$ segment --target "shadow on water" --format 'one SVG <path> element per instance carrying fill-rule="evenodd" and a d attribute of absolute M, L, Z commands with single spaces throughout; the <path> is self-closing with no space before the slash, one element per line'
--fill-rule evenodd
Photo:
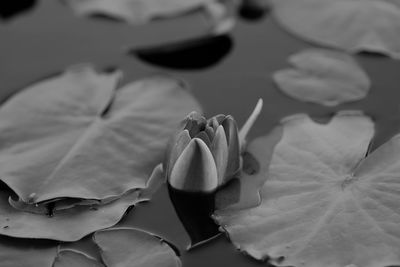
<path fill-rule="evenodd" d="M 109 14 L 98 13 L 94 13 L 89 15 L 90 18 L 98 20 L 102 20 L 114 23 L 125 23 L 125 21 L 123 19 L 108 15 Z"/>
<path fill-rule="evenodd" d="M 228 55 L 233 46 L 233 39 L 228 35 L 220 35 L 218 36 L 206 36 L 183 41 L 165 44 L 157 45 L 150 47 L 134 49 L 129 53 L 135 55 L 140 59 L 145 62 L 155 65 L 168 68 L 186 70 L 191 70 L 204 69 L 215 65 Z"/>
<path fill-rule="evenodd" d="M 52 240 L 36 239 L 15 238 L 1 235 L 0 240 L 0 246 L 16 247 L 20 250 L 30 250 L 34 249 L 40 251 L 40 249 L 46 249 L 55 247 L 60 242 Z"/>
<path fill-rule="evenodd" d="M 0 181 L 0 191 L 5 191 L 9 189 L 9 187 L 2 181 Z"/>
<path fill-rule="evenodd" d="M 269 12 L 270 11 L 268 6 L 266 5 L 264 0 L 246 0 L 241 3 L 238 12 L 240 16 L 240 17 L 246 20 L 253 21 L 258 21 L 264 18 Z"/>
<path fill-rule="evenodd" d="M 6 20 L 10 19 L 15 16 L 21 13 L 26 12 L 30 10 L 35 6 L 36 2 L 36 0 L 19 0 L 15 1 L 0 1 L 0 18 Z"/>
<path fill-rule="evenodd" d="M 217 226 L 211 217 L 214 210 L 214 203 L 215 193 L 189 193 L 174 189 L 172 187 L 168 186 L 169 195 L 178 216 L 189 236 L 191 240 L 190 248 L 200 245 L 219 235 L 218 224 Z"/>

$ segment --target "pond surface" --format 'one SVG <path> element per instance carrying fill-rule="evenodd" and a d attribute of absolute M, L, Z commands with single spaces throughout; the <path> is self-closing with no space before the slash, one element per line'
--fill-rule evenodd
<path fill-rule="evenodd" d="M 364 54 L 355 56 L 372 79 L 372 88 L 368 96 L 361 101 L 340 105 L 336 107 L 328 107 L 296 101 L 281 93 L 272 82 L 271 73 L 288 66 L 286 60 L 289 55 L 312 46 L 281 30 L 268 15 L 257 21 L 239 21 L 232 34 L 233 48 L 229 55 L 216 65 L 202 70 L 184 70 L 178 71 L 150 65 L 127 53 L 131 48 L 151 46 L 201 36 L 207 31 L 203 18 L 197 14 L 135 27 L 126 24 L 97 19 L 78 18 L 59 1 L 39 1 L 33 9 L 13 18 L 0 22 L 0 97 L 2 101 L 28 84 L 63 70 L 68 66 L 85 62 L 90 62 L 100 67 L 116 67 L 123 70 L 125 82 L 156 73 L 168 72 L 187 81 L 191 86 L 193 93 L 203 106 L 207 116 L 220 113 L 233 114 L 239 125 L 243 124 L 260 96 L 264 101 L 264 109 L 250 135 L 250 139 L 267 133 L 286 115 L 302 112 L 310 114 L 315 117 L 327 118 L 339 110 L 362 110 L 376 121 L 377 133 L 372 148 L 377 147 L 400 130 L 400 61 L 395 61 L 378 55 Z M 121 225 L 132 226 L 151 231 L 175 245 L 180 251 L 183 267 L 208 266 L 236 266 L 240 267 L 265 266 L 265 263 L 257 262 L 237 251 L 225 236 L 221 235 L 204 245 L 187 252 L 184 249 L 190 244 L 189 239 L 169 200 L 167 189 L 163 187 L 157 192 L 152 201 L 138 206 L 121 221 Z M 95 255 L 95 250 L 88 237 L 76 245 Z"/>

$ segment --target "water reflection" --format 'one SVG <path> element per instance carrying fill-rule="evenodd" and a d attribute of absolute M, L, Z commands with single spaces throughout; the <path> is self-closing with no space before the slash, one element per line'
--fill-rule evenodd
<path fill-rule="evenodd" d="M 0 18 L 4 19 L 5 20 L 9 19 L 16 15 L 17 15 L 22 12 L 25 12 L 30 10 L 35 6 L 36 2 L 36 0 L 26 0 L 8 1 L 4 0 L 6 1 L 0 1 Z"/>
<path fill-rule="evenodd" d="M 253 20 L 255 21 L 263 19 L 268 12 L 269 12 L 269 8 L 265 0 L 243 0 L 239 8 L 239 15 L 244 19 L 249 20 Z"/>
<path fill-rule="evenodd" d="M 176 212 L 185 229 L 190 237 L 191 241 L 190 249 L 204 243 L 220 234 L 218 227 L 211 217 L 214 210 L 214 205 L 215 193 L 190 193 L 178 190 L 168 186 L 168 190 L 170 198 L 174 206 Z"/>
<path fill-rule="evenodd" d="M 183 41 L 175 43 L 171 43 L 153 46 L 154 47 L 141 48 L 133 50 L 130 53 L 135 55 L 142 60 L 148 63 L 159 66 L 168 68 L 190 70 L 202 69 L 210 67 L 218 63 L 226 56 L 227 56 L 232 49 L 233 45 L 233 39 L 228 35 L 220 35 L 218 36 L 207 36 Z"/>

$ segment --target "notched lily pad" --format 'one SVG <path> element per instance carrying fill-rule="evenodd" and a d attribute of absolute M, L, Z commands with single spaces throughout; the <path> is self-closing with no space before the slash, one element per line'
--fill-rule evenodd
<path fill-rule="evenodd" d="M 367 51 L 381 53 L 397 59 L 400 58 L 400 3 L 396 0 L 372 0 L 366 1 L 352 0 L 272 0 L 274 16 L 282 26 L 289 31 L 307 40 L 317 43 L 342 49 L 353 52 Z"/>
<path fill-rule="evenodd" d="M 0 109 L 0 158 L 0 179 L 4 182 L 17 194 L 21 201 L 30 204 L 68 199 L 80 199 L 103 200 L 118 197 L 129 190 L 146 187 L 147 180 L 155 165 L 162 161 L 163 153 L 170 135 L 174 132 L 180 120 L 192 110 L 200 110 L 199 105 L 187 91 L 183 82 L 168 76 L 155 76 L 128 84 L 116 90 L 121 73 L 117 71 L 109 73 L 99 73 L 89 66 L 80 66 L 69 69 L 59 76 L 50 78 L 31 86 L 12 97 Z"/>
<path fill-rule="evenodd" d="M 100 249 L 103 261 L 108 267 L 152 267 L 156 266 L 175 267 L 180 267 L 181 263 L 179 258 L 171 247 L 161 239 L 149 233 L 133 228 L 124 228 L 113 228 L 99 231 L 94 234 L 94 240 Z"/>
<path fill-rule="evenodd" d="M 273 151 L 271 159 L 258 158 L 264 170 L 259 173 L 266 181 L 261 188 L 261 204 L 250 209 L 217 211 L 215 217 L 230 237 L 235 245 L 257 259 L 268 259 L 278 266 L 336 267 L 353 266 L 373 267 L 400 265 L 400 231 L 398 226 L 400 222 L 399 202 L 400 198 L 400 135 L 396 136 L 376 150 L 366 155 L 374 132 L 374 124 L 370 118 L 355 112 L 343 112 L 338 114 L 328 124 L 320 124 L 313 121 L 306 115 L 296 115 L 282 121 L 283 135 Z M 257 140 L 259 144 L 255 149 L 261 152 L 270 146 L 263 146 L 262 138 Z"/>
<path fill-rule="evenodd" d="M 192 70 L 210 67 L 221 61 L 232 49 L 233 41 L 229 35 L 219 35 L 217 36 L 207 36 L 179 42 L 154 46 L 154 47 L 141 48 L 135 49 L 130 52 L 142 60 L 154 65 L 168 68 Z"/>
<path fill-rule="evenodd" d="M 286 94 L 298 100 L 318 103 L 327 106 L 334 106 L 345 102 L 359 100 L 365 97 L 370 89 L 371 83 L 367 74 L 351 56 L 337 51 L 317 49 L 309 49 L 298 53 L 289 57 L 289 62 L 295 67 L 292 69 L 286 69 L 277 71 L 273 74 L 273 78 L 278 87 Z"/>

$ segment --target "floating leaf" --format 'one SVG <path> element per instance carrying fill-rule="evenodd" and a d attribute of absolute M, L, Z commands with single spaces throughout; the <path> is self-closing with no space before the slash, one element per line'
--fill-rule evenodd
<path fill-rule="evenodd" d="M 181 262 L 174 251 L 170 246 L 159 238 L 143 231 L 131 228 L 113 228 L 96 232 L 94 236 L 94 240 L 100 248 L 104 263 L 109 267 L 152 267 L 156 266 L 175 267 L 181 266 Z"/>
<path fill-rule="evenodd" d="M 106 267 L 101 263 L 99 262 L 95 259 L 87 255 L 82 252 L 75 250 L 68 249 L 64 249 L 64 250 L 59 251 L 56 258 L 55 257 L 54 263 L 51 267 Z"/>
<path fill-rule="evenodd" d="M 313 102 L 329 106 L 337 105 L 345 102 L 358 100 L 364 98 L 370 89 L 370 79 L 356 61 L 346 54 L 330 50 L 312 49 L 303 51 L 289 57 L 289 62 L 296 68 L 292 69 L 279 70 L 273 74 L 273 79 L 281 90 L 288 95 L 299 100 Z"/>
<path fill-rule="evenodd" d="M 53 200 L 49 202 L 43 202 L 39 204 L 29 204 L 24 202 L 20 200 L 15 200 L 10 196 L 8 201 L 11 206 L 12 207 L 17 210 L 27 212 L 51 216 L 55 211 L 66 210 L 72 208 L 76 206 L 86 206 L 93 205 L 106 204 L 118 198 L 117 197 L 113 198 L 106 199 L 101 201 L 97 200 L 85 199 L 79 199 L 65 198 L 58 200 Z"/>
<path fill-rule="evenodd" d="M 184 90 L 184 85 L 181 81 L 165 76 L 156 76 L 129 84 L 118 90 L 114 90 L 121 73 L 97 73 L 90 67 L 76 67 L 68 70 L 62 75 L 51 78 L 27 88 L 10 99 L 0 109 L 0 177 L 24 202 L 33 203 L 62 198 L 105 199 L 119 196 L 130 189 L 143 188 L 154 166 L 161 161 L 168 140 L 182 118 L 191 111 L 200 109 L 198 104 L 188 92 Z"/>
<path fill-rule="evenodd" d="M 150 199 L 152 195 L 158 191 L 161 186 L 165 183 L 166 179 L 165 180 L 165 175 L 162 163 L 161 163 L 155 167 L 147 182 L 146 187 L 146 188 L 141 191 L 140 196 L 141 198 L 146 199 Z"/>
<path fill-rule="evenodd" d="M 9 19 L 19 14 L 30 10 L 35 6 L 36 2 L 36 0 L 20 0 L 16 1 L 0 1 L 0 18 L 5 19 Z"/>
<path fill-rule="evenodd" d="M 225 6 L 220 2 L 216 0 L 66 0 L 65 2 L 69 5 L 76 14 L 84 16 L 93 15 L 103 15 L 133 24 L 142 24 L 158 18 L 168 18 L 181 15 L 190 12 L 202 9 L 208 13 L 210 17 L 215 18 L 215 20 L 219 20 L 221 16 L 224 16 L 225 10 Z"/>
<path fill-rule="evenodd" d="M 54 242 L 39 240 L 35 240 L 19 239 L 2 236 L 0 236 L 0 258 L 2 267 L 15 267 L 19 266 L 28 267 L 51 267 L 55 257 L 57 253 L 57 246 Z"/>
<path fill-rule="evenodd" d="M 197 69 L 201 69 L 213 66 L 222 60 L 231 50 L 233 45 L 233 41 L 229 35 L 222 35 L 214 36 L 212 35 L 183 41 L 176 43 L 157 45 L 153 47 L 139 48 L 132 51 L 136 56 L 146 62 L 163 67 L 178 69 L 184 69 L 188 70 Z"/>
<path fill-rule="evenodd" d="M 56 242 L 45 240 L 23 239 L 0 236 L 0 258 L 2 267 L 17 267 L 21 266 L 26 267 L 64 267 L 62 266 L 71 267 L 105 267 L 104 265 L 93 258 L 75 249 L 60 249 Z"/>
<path fill-rule="evenodd" d="M 50 216 L 22 211 L 13 208 L 8 202 L 9 195 L 5 192 L 0 192 L 0 234 L 13 237 L 32 238 L 39 238 L 66 241 L 76 241 L 88 234 L 100 229 L 108 228 L 116 224 L 122 217 L 129 207 L 141 201 L 138 197 L 140 191 L 136 191 L 127 193 L 117 200 L 104 205 L 78 206 L 64 210 L 56 211 Z"/>
<path fill-rule="evenodd" d="M 244 210 L 236 210 L 218 211 L 215 216 L 235 244 L 254 258 L 261 259 L 267 258 L 277 266 L 338 267 L 349 266 L 380 267 L 400 264 L 400 211 L 399 207 L 400 195 L 400 134 L 367 156 L 369 144 L 374 133 L 374 124 L 369 118 L 360 114 L 347 112 L 338 114 L 328 124 L 318 124 L 305 115 L 294 116 L 283 121 L 283 137 L 275 147 L 271 160 L 259 158 L 263 170 L 258 175 L 268 178 L 260 190 L 262 201 L 260 205 Z M 254 150 L 264 151 L 265 147 L 260 143 Z"/>
<path fill-rule="evenodd" d="M 273 0 L 273 9 L 276 18 L 283 27 L 289 31 L 307 40 L 321 44 L 343 49 L 354 52 L 367 51 L 381 53 L 396 58 L 400 58 L 400 2 L 396 0 L 370 0 L 366 1 L 354 0 Z"/>

